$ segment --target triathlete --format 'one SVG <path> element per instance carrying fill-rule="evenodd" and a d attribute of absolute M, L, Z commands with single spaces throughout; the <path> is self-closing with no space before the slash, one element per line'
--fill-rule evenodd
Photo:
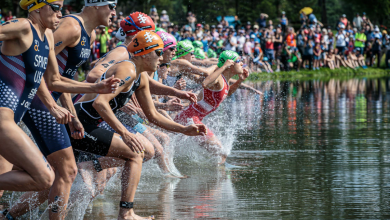
<path fill-rule="evenodd" d="M 185 76 L 191 79 L 200 84 L 203 81 L 204 77 L 209 75 L 214 72 L 217 66 L 212 66 L 208 68 L 203 68 L 195 66 L 190 62 L 194 59 L 192 57 L 195 49 L 191 42 L 192 41 L 184 40 L 179 42 L 178 42 L 177 46 L 176 59 L 171 61 L 170 66 L 171 70 L 168 74 L 166 84 L 167 85 L 172 87 L 178 80 Z"/>
<path fill-rule="evenodd" d="M 28 18 L 13 19 L 0 26 L 0 41 L 2 41 L 2 46 L 0 56 L 0 138 L 2 142 L 0 146 L 0 154 L 4 158 L 3 162 L 13 164 L 21 169 L 17 171 L 9 171 L 12 167 L 7 163 L 8 170 L 2 170 L 3 174 L 0 175 L 0 190 L 21 191 L 32 191 L 43 190 L 51 187 L 54 180 L 54 172 L 42 154 L 32 141 L 18 125 L 36 94 L 41 98 L 52 114 L 61 123 L 66 123 L 70 121 L 71 117 L 70 113 L 57 105 L 48 93 L 47 89 L 44 85 L 40 86 L 42 77 L 45 72 L 48 65 L 56 62 L 54 56 L 54 41 L 51 29 L 55 29 L 58 25 L 61 15 L 62 1 L 47 0 L 39 3 L 35 1 L 21 1 L 20 6 L 25 10 L 29 11 Z M 2 213 L 0 217 L 4 214 L 8 218 L 7 213 Z M 6 167 L 1 163 L 2 168 Z"/>
<path fill-rule="evenodd" d="M 244 69 L 238 54 L 235 52 L 227 50 L 227 51 L 222 52 L 219 58 L 218 69 L 207 77 L 202 84 L 203 89 L 198 97 L 198 102 L 191 105 L 176 116 L 175 121 L 184 125 L 201 124 L 204 117 L 205 117 L 217 109 L 220 104 L 226 97 L 231 95 L 238 89 L 240 85 L 249 75 L 248 70 Z M 227 155 L 222 149 L 222 146 L 220 142 L 210 129 L 207 129 L 207 137 L 198 137 L 197 140 L 200 144 L 203 147 L 213 154 L 222 157 L 218 164 L 221 164 L 225 162 Z M 239 75 L 239 79 L 233 85 L 229 86 L 228 81 L 235 75 Z"/>
<path fill-rule="evenodd" d="M 125 19 L 121 21 L 121 27 L 126 36 L 124 43 L 113 50 L 95 64 L 95 66 L 87 76 L 87 81 L 90 82 L 97 79 L 109 68 L 115 63 L 124 60 L 131 58 L 126 48 L 126 47 L 131 41 L 135 34 L 142 30 L 154 30 L 155 26 L 151 18 L 146 14 L 139 12 L 134 12 Z M 143 125 L 131 117 L 124 117 L 123 112 L 119 111 L 117 117 L 122 119 L 125 123 L 136 131 L 139 138 L 143 138 L 141 135 L 145 136 L 153 145 L 155 148 L 159 166 L 165 174 L 169 173 L 169 170 L 166 164 L 163 157 L 159 157 L 163 150 L 162 144 L 168 139 L 169 140 L 167 135 L 159 131 Z M 189 99 L 196 102 L 196 96 L 191 93 L 178 91 L 168 87 L 165 87 L 161 84 L 150 80 L 151 86 L 150 84 L 151 92 L 154 93 L 175 95 L 181 98 Z M 136 108 L 133 104 L 128 103 L 125 107 L 124 111 Z M 104 122 L 100 126 L 110 129 Z M 168 103 L 168 107 L 175 106 L 175 103 Z M 133 96 L 134 103 L 138 103 Z M 170 48 L 174 45 L 168 43 Z M 103 157 L 97 161 L 105 160 Z M 79 165 L 80 169 L 84 167 L 83 165 Z"/>
<path fill-rule="evenodd" d="M 106 94 L 102 95 L 86 94 L 75 104 L 75 108 L 80 120 L 84 127 L 86 136 L 84 139 L 77 139 L 71 138 L 72 146 L 76 149 L 103 156 L 115 157 L 126 160 L 122 174 L 122 193 L 120 205 L 120 211 L 118 219 L 133 218 L 138 219 L 133 210 L 133 202 L 137 186 L 141 175 L 142 163 L 145 157 L 149 159 L 154 156 L 154 149 L 141 141 L 122 124 L 115 116 L 115 112 L 126 104 L 134 92 L 145 114 L 151 122 L 165 129 L 172 131 L 181 133 L 192 136 L 206 134 L 206 129 L 204 125 L 198 125 L 184 126 L 177 124 L 158 113 L 154 107 L 149 88 L 149 76 L 145 72 L 152 72 L 156 71 L 158 65 L 162 54 L 163 43 L 160 37 L 152 31 L 140 31 L 133 39 L 127 48 L 132 54 L 132 59 L 119 62 L 112 66 L 102 75 L 101 80 L 113 76 L 121 79 L 121 85 L 115 94 Z M 97 126 L 104 121 L 114 129 L 116 133 Z"/>
<path fill-rule="evenodd" d="M 58 73 L 62 75 L 61 79 L 67 81 L 74 89 L 67 92 L 75 93 L 108 93 L 112 90 L 104 91 L 98 88 L 101 84 L 93 84 L 79 83 L 72 80 L 79 67 L 88 60 L 91 53 L 91 36 L 94 37 L 94 30 L 97 26 L 102 25 L 109 26 L 110 18 L 115 14 L 116 0 L 111 1 L 96 1 L 93 3 L 86 2 L 86 6 L 81 13 L 63 17 L 58 27 L 54 32 L 55 50 L 57 57 L 58 66 L 48 66 L 48 73 L 44 75 L 49 77 L 52 72 Z M 50 219 L 60 219 L 65 217 L 64 212 L 67 206 L 70 190 L 73 182 L 77 174 L 77 168 L 70 141 L 65 126 L 55 122 L 49 111 L 36 96 L 32 102 L 29 110 L 23 118 L 23 121 L 29 129 L 40 149 L 55 171 L 55 179 L 52 188 L 39 194 L 48 194 L 49 202 L 51 209 L 48 214 Z M 60 92 L 53 92 L 52 95 L 56 102 L 61 96 L 62 105 L 73 113 L 74 117 L 69 125 L 73 137 L 80 139 L 84 137 L 84 130 L 75 113 L 72 101 L 69 94 L 63 94 Z M 13 206 L 9 213 L 13 217 L 19 216 L 29 210 L 24 208 L 22 204 Z M 55 85 L 51 86 L 53 79 L 47 81 L 50 89 L 57 91 L 66 91 L 66 90 Z M 23 195 L 20 200 L 25 201 L 34 194 L 31 192 Z"/>

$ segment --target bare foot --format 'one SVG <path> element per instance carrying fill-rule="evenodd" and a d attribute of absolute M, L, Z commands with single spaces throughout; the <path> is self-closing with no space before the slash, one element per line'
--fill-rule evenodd
<path fill-rule="evenodd" d="M 91 192 L 92 196 L 95 194 L 94 191 L 93 182 L 96 177 L 97 176 L 93 175 L 94 171 L 94 166 L 93 168 L 92 162 L 81 162 L 83 163 L 78 163 L 77 165 L 79 173 L 90 192 Z"/>
<path fill-rule="evenodd" d="M 223 155 L 221 155 L 221 159 L 219 163 L 217 164 L 219 165 L 223 165 L 226 161 L 227 156 Z"/>
<path fill-rule="evenodd" d="M 154 216 L 144 217 L 139 216 L 135 214 L 130 215 L 132 216 L 124 217 L 118 217 L 118 220 L 150 220 L 155 219 Z"/>
<path fill-rule="evenodd" d="M 190 177 L 186 175 L 179 176 L 175 176 L 171 174 L 167 173 L 169 174 L 165 174 L 164 176 L 170 178 L 174 178 L 185 179 Z"/>

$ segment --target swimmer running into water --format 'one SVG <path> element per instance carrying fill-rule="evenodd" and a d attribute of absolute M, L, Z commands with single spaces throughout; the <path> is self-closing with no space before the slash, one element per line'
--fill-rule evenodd
<path fill-rule="evenodd" d="M 202 84 L 203 89 L 198 97 L 198 102 L 192 104 L 176 116 L 175 121 L 184 125 L 201 124 L 204 117 L 215 111 L 226 97 L 231 95 L 238 89 L 240 85 L 249 75 L 248 70 L 243 68 L 243 64 L 240 59 L 238 54 L 236 52 L 227 50 L 227 51 L 222 52 L 219 58 L 218 69 L 207 77 Z M 207 137 L 197 137 L 196 139 L 200 144 L 204 148 L 211 153 L 221 158 L 219 164 L 225 163 L 227 155 L 222 149 L 222 146 L 220 142 L 210 129 L 207 129 Z M 234 75 L 239 75 L 239 78 L 233 85 L 229 86 L 228 82 Z"/>

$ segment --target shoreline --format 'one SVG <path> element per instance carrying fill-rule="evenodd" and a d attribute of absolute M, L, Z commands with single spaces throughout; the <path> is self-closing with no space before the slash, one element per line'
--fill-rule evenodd
<path fill-rule="evenodd" d="M 366 69 L 360 68 L 356 70 L 354 69 L 342 67 L 338 69 L 332 70 L 328 68 L 323 68 L 319 70 L 307 70 L 305 69 L 298 72 L 296 71 L 290 71 L 288 72 L 284 71 L 271 73 L 261 72 L 256 72 L 250 74 L 246 81 L 255 82 L 262 81 L 275 80 L 284 81 L 307 80 L 317 79 L 324 80 L 328 80 L 333 78 L 340 79 L 363 78 L 375 78 L 387 76 L 390 76 L 390 70 L 379 68 L 370 67 Z"/>

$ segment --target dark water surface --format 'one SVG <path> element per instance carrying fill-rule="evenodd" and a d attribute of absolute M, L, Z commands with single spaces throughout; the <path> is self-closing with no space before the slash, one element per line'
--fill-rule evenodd
<path fill-rule="evenodd" d="M 136 212 L 142 216 L 153 215 L 158 219 L 390 219 L 390 101 L 390 80 L 385 78 L 379 79 L 364 79 L 293 82 L 264 82 L 254 85 L 265 94 L 261 98 L 240 90 L 204 122 L 214 129 L 224 145 L 233 147 L 227 163 L 242 167 L 217 167 L 210 160 L 192 159 L 201 151 L 191 152 L 189 156 L 182 152 L 178 152 L 175 162 L 178 169 L 191 178 L 181 180 L 162 177 L 145 169 L 156 170 L 156 165 L 146 165 L 135 201 Z M 105 193 L 97 198 L 86 210 L 84 219 L 115 219 L 118 212 L 118 202 L 120 198 L 120 183 L 118 179 L 111 182 Z"/>

